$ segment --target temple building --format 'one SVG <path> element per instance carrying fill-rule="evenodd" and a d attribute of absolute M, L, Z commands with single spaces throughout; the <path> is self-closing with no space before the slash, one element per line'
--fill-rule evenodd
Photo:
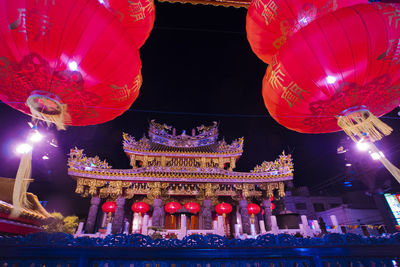
<path fill-rule="evenodd" d="M 285 195 L 285 182 L 293 179 L 293 165 L 291 157 L 283 152 L 275 161 L 261 163 L 249 172 L 235 172 L 236 163 L 242 155 L 244 139 L 240 137 L 229 144 L 218 138 L 218 127 L 217 122 L 210 126 L 203 125 L 192 130 L 190 135 L 183 131 L 180 135 L 176 135 L 176 130 L 170 126 L 150 121 L 148 135 L 138 140 L 123 132 L 123 148 L 130 161 L 131 169 L 112 169 L 107 162 L 95 157 L 87 157 L 80 148 L 71 149 L 68 165 L 68 172 L 77 182 L 76 193 L 92 199 L 85 228 L 85 233 L 93 233 L 106 226 L 107 216 L 98 206 L 107 201 L 116 201 L 116 207 L 112 220 L 112 233 L 127 232 L 125 233 L 138 232 L 146 234 L 149 226 L 169 232 L 184 228 L 186 234 L 197 233 L 214 233 L 222 219 L 215 213 L 215 205 L 223 202 L 232 205 L 232 211 L 224 217 L 222 223 L 225 229 L 221 234 L 232 235 L 235 230 L 247 234 L 271 228 L 271 199 L 278 201 Z M 183 206 L 187 203 L 198 203 L 201 207 L 199 212 L 193 213 L 183 208 L 171 214 L 166 212 L 165 205 L 171 202 L 178 202 Z M 151 207 L 146 214 L 133 214 L 131 210 L 132 203 L 145 202 Z M 254 216 L 249 216 L 247 207 L 250 202 L 261 206 L 262 212 Z"/>

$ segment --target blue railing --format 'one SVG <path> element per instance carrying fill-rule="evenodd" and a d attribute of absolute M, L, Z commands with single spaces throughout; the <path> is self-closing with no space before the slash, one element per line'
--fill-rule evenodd
<path fill-rule="evenodd" d="M 241 240 L 235 239 L 229 240 L 223 237 L 214 235 L 205 236 L 193 235 L 180 240 L 152 239 L 147 236 L 139 235 L 109 235 L 105 239 L 95 238 L 73 238 L 73 236 L 60 233 L 54 234 L 37 233 L 23 237 L 0 237 L 0 266 L 61 266 L 87 266 L 172 267 L 298 267 L 345 267 L 400 266 L 400 233 L 385 237 L 363 237 L 352 234 L 341 235 L 337 234 L 330 234 L 320 238 L 298 238 L 288 235 L 264 235 L 254 239 Z"/>

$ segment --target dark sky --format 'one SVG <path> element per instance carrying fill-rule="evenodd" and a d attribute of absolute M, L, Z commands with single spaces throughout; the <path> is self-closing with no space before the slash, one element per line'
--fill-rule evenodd
<path fill-rule="evenodd" d="M 54 127 L 48 129 L 44 126 L 39 127 L 50 139 L 54 137 L 59 141 L 59 148 L 54 148 L 45 143 L 37 147 L 34 152 L 32 177 L 36 180 L 31 185 L 29 190 L 38 195 L 39 199 L 48 201 L 47 207 L 48 211 L 59 210 L 66 215 L 75 214 L 86 217 L 89 200 L 83 199 L 74 193 L 75 181 L 67 175 L 67 156 L 69 149 L 75 146 L 85 149 L 88 156 L 97 155 L 106 160 L 115 168 L 129 168 L 129 162 L 122 149 L 122 131 L 137 137 L 142 137 L 148 128 L 148 122 L 152 119 L 175 126 L 179 134 L 184 129 L 190 131 L 193 127 L 218 121 L 221 135 L 229 142 L 244 135 L 245 140 L 244 153 L 237 165 L 237 171 L 249 171 L 264 160 L 272 161 L 284 150 L 293 154 L 295 166 L 294 182 L 296 186 L 307 185 L 312 187 L 335 176 L 344 178 L 344 161 L 342 156 L 336 154 L 336 149 L 341 138 L 346 137 L 343 132 L 328 134 L 302 134 L 288 130 L 270 118 L 264 105 L 261 93 L 261 83 L 267 66 L 253 54 L 247 41 L 245 31 L 246 9 L 183 4 L 156 3 L 156 22 L 150 37 L 140 51 L 143 64 L 142 72 L 144 80 L 140 95 L 129 111 L 112 121 L 101 125 L 82 127 L 69 127 L 67 131 L 57 132 Z M 19 158 L 12 152 L 16 143 L 23 140 L 28 129 L 27 123 L 31 118 L 13 109 L 4 104 L 0 104 L 0 176 L 14 177 L 18 168 Z M 399 145 L 400 130 L 378 143 L 395 165 L 400 166 Z M 395 129 L 400 129 L 400 122 L 396 110 L 383 120 Z M 339 193 L 342 189 L 343 180 L 338 179 L 339 183 L 330 190 Z M 40 158 L 47 152 L 50 158 L 47 162 Z M 386 176 L 386 170 L 377 173 Z"/>

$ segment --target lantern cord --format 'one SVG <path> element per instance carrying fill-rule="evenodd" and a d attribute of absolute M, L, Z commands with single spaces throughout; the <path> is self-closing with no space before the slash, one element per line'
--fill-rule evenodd
<path fill-rule="evenodd" d="M 385 156 L 381 155 L 379 158 L 379 160 L 392 175 L 400 184 L 400 170 L 388 160 Z M 381 154 L 378 148 L 372 143 L 370 143 L 371 149 L 371 151 L 378 154 L 378 155 Z"/>
<path fill-rule="evenodd" d="M 70 120 L 70 116 L 67 112 L 67 105 L 63 104 L 60 104 L 60 112 L 55 114 L 47 114 L 36 109 L 34 105 L 32 103 L 29 98 L 26 102 L 26 104 L 30 109 L 33 120 L 37 119 L 42 120 L 46 122 L 49 127 L 52 123 L 56 125 L 57 130 L 66 130 L 65 122 L 66 120 Z"/>
<path fill-rule="evenodd" d="M 14 184 L 13 193 L 13 208 L 10 214 L 10 218 L 16 218 L 20 215 L 23 208 L 25 207 L 29 208 L 30 204 L 27 199 L 26 194 L 29 184 L 33 180 L 29 177 L 31 177 L 31 171 L 32 149 L 31 151 L 22 155 L 17 173 Z"/>
<path fill-rule="evenodd" d="M 358 110 L 342 116 L 338 116 L 338 126 L 342 128 L 345 133 L 355 142 L 358 142 L 357 137 L 360 139 L 364 138 L 367 133 L 370 142 L 374 142 L 381 139 L 385 136 L 389 135 L 393 130 L 392 128 L 380 120 L 367 110 Z"/>

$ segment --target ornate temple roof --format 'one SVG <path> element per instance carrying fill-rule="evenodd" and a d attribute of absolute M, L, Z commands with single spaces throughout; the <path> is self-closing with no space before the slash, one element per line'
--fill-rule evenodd
<path fill-rule="evenodd" d="M 291 155 L 286 155 L 282 153 L 277 160 L 270 162 L 264 162 L 260 165 L 255 167 L 253 171 L 249 172 L 239 172 L 226 170 L 218 168 L 205 168 L 176 166 L 168 167 L 152 166 L 130 169 L 112 169 L 106 161 L 101 161 L 97 156 L 93 158 L 85 156 L 83 150 L 76 149 L 71 149 L 70 157 L 68 163 L 68 174 L 74 177 L 86 178 L 107 181 L 121 181 L 128 182 L 151 181 L 176 182 L 201 183 L 260 183 L 293 180 L 293 165 Z"/>
<path fill-rule="evenodd" d="M 216 122 L 210 126 L 206 126 L 202 125 L 193 129 L 191 135 L 186 134 L 184 130 L 181 135 L 176 135 L 175 129 L 165 124 L 160 124 L 152 120 L 149 127 L 148 137 L 145 136 L 136 142 L 135 138 L 123 132 L 123 145 L 124 151 L 128 154 L 137 154 L 153 156 L 159 156 L 163 155 L 168 156 L 179 156 L 179 154 L 184 154 L 185 156 L 200 157 L 204 156 L 211 157 L 229 156 L 240 157 L 243 151 L 243 138 L 239 138 L 228 145 L 224 140 L 218 141 L 218 126 Z"/>

